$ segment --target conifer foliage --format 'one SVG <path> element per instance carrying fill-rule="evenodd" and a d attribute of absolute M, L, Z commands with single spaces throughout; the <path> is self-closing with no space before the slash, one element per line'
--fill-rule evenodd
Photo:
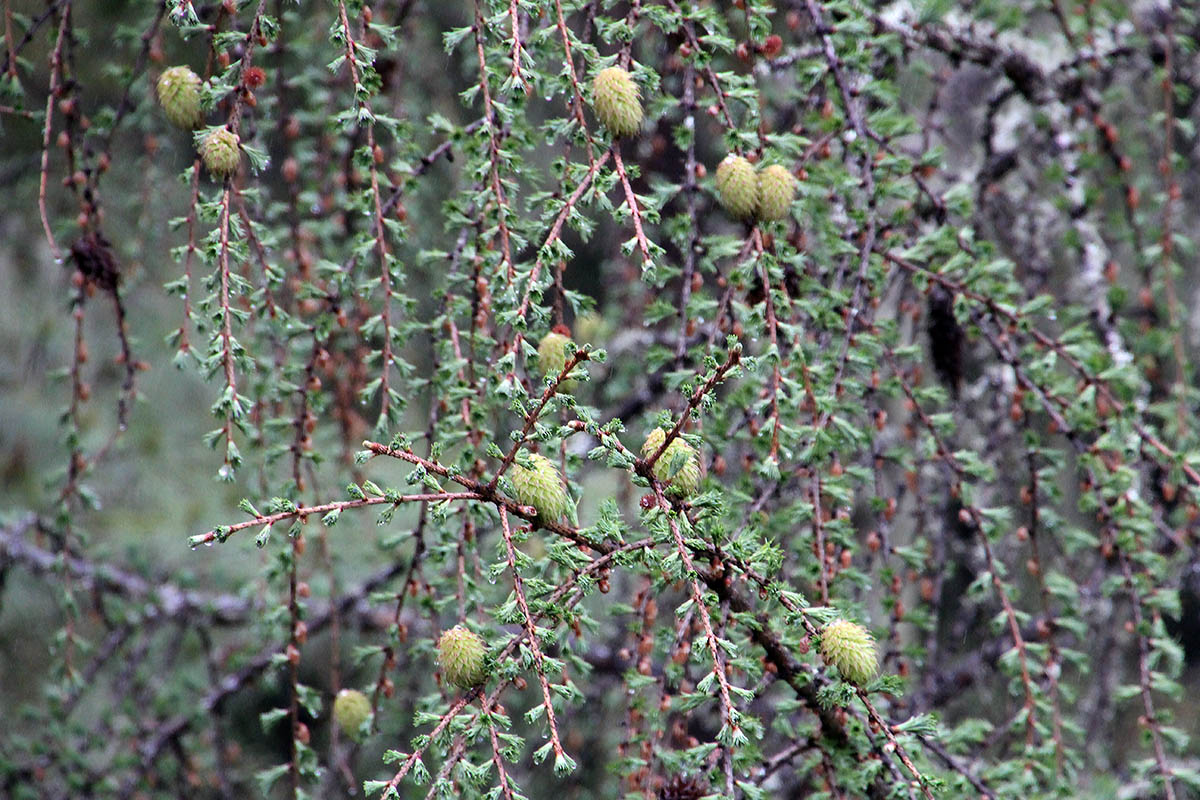
<path fill-rule="evenodd" d="M 0 175 L 6 190 L 0 240 L 0 392 L 0 641 L 1 657 L 0 797 L 737 798 L 1199 798 L 1200 448 L 1197 441 L 1196 216 L 1200 211 L 1195 114 L 1200 82 L 1196 4 L 1086 0 L 781 0 L 153 1 L 6 0 L 0 60 Z"/>

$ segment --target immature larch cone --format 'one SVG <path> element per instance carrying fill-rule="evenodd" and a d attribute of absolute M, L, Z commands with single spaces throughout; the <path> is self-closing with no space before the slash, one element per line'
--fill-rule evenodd
<path fill-rule="evenodd" d="M 641 447 L 640 453 L 643 459 L 648 459 L 661 447 L 666 437 L 666 432 L 661 428 L 655 428 L 650 431 Z"/>
<path fill-rule="evenodd" d="M 212 175 L 218 178 L 225 178 L 235 173 L 239 167 L 241 158 L 239 136 L 225 128 L 218 128 L 207 135 L 201 144 L 200 153 L 206 168 Z"/>
<path fill-rule="evenodd" d="M 560 374 L 567 362 L 566 346 L 572 340 L 567 336 L 556 331 L 552 331 L 542 338 L 538 346 L 538 363 L 545 376 L 553 378 Z M 577 383 L 574 379 L 564 379 L 558 385 L 559 391 L 570 392 L 576 387 Z"/>
<path fill-rule="evenodd" d="M 463 689 L 470 689 L 483 683 L 487 680 L 486 645 L 482 638 L 462 625 L 458 625 L 444 632 L 437 644 L 439 665 L 443 676 L 450 684 Z"/>
<path fill-rule="evenodd" d="M 757 210 L 759 218 L 765 221 L 779 220 L 788 217 L 795 194 L 795 179 L 785 167 L 778 165 L 770 165 L 758 173 L 758 189 Z"/>
<path fill-rule="evenodd" d="M 701 478 L 699 456 L 695 449 L 680 437 L 673 439 L 653 466 L 652 471 L 656 480 L 665 484 L 667 493 L 676 497 L 685 498 L 694 495 L 698 489 Z M 666 432 L 659 428 L 655 428 L 650 433 L 641 448 L 642 458 L 649 458 L 661 447 L 666 437 Z"/>
<path fill-rule="evenodd" d="M 201 122 L 200 92 L 201 80 L 188 66 L 177 66 L 166 70 L 160 76 L 156 84 L 157 97 L 169 121 L 175 126 L 186 129 L 194 128 Z"/>
<path fill-rule="evenodd" d="M 631 136 L 639 131 L 643 118 L 643 112 L 639 88 L 628 71 L 618 67 L 610 67 L 598 72 L 593 79 L 592 90 L 592 105 L 597 118 L 610 132 L 614 137 Z"/>
<path fill-rule="evenodd" d="M 717 167 L 715 180 L 721 204 L 730 214 L 739 219 L 748 219 L 754 216 L 758 203 L 758 181 L 754 168 L 746 158 L 730 154 Z"/>
<path fill-rule="evenodd" d="M 333 717 L 343 732 L 348 736 L 357 740 L 361 734 L 361 727 L 371 714 L 370 700 L 361 692 L 353 689 L 343 689 L 336 695 L 333 706 Z"/>
<path fill-rule="evenodd" d="M 544 521 L 557 521 L 568 512 L 570 501 L 559 472 L 550 460 L 540 454 L 529 454 L 533 465 L 529 470 L 514 461 L 511 466 L 509 476 L 514 489 L 515 499 L 522 505 L 532 506 L 537 510 L 539 518 Z"/>
<path fill-rule="evenodd" d="M 865 627 L 846 620 L 838 619 L 828 624 L 821 636 L 820 652 L 826 663 L 836 667 L 844 679 L 858 686 L 862 686 L 873 678 L 877 670 L 877 658 L 875 640 Z"/>

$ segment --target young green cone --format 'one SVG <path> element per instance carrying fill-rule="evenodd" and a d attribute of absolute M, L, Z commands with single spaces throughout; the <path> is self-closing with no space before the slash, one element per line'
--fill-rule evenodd
<path fill-rule="evenodd" d="M 522 505 L 532 506 L 537 510 L 539 518 L 544 521 L 557 521 L 568 512 L 570 501 L 558 470 L 550 460 L 540 454 L 529 454 L 534 467 L 527 469 L 515 461 L 511 465 L 509 475 L 514 491 L 515 499 Z"/>
<path fill-rule="evenodd" d="M 655 428 L 650 431 L 641 448 L 640 453 L 643 459 L 648 459 L 661 447 L 666 437 L 666 432 L 660 428 Z"/>
<path fill-rule="evenodd" d="M 156 84 L 157 96 L 167 118 L 175 126 L 186 129 L 193 129 L 201 122 L 200 93 L 201 79 L 187 66 L 177 66 L 166 70 L 160 76 Z"/>
<path fill-rule="evenodd" d="M 598 344 L 602 343 L 607 334 L 607 324 L 602 316 L 593 311 L 581 313 L 575 320 L 576 333 L 580 341 L 591 344 Z"/>
<path fill-rule="evenodd" d="M 639 131 L 643 118 L 643 113 L 639 89 L 629 72 L 619 67 L 610 67 L 598 72 L 593 79 L 592 90 L 592 105 L 596 116 L 614 137 L 631 136 Z"/>
<path fill-rule="evenodd" d="M 730 214 L 739 219 L 749 219 L 754 215 L 758 202 L 758 180 L 753 167 L 745 158 L 730 154 L 717 167 L 715 180 L 721 204 Z"/>
<path fill-rule="evenodd" d="M 200 147 L 200 153 L 206 168 L 214 177 L 225 178 L 235 173 L 240 165 L 240 141 L 238 135 L 225 128 L 216 128 L 204 138 Z"/>
<path fill-rule="evenodd" d="M 667 485 L 667 494 L 682 498 L 691 497 L 698 490 L 701 476 L 699 458 L 695 449 L 681 438 L 677 437 L 667 447 L 655 463 L 652 469 L 655 479 Z M 650 433 L 641 448 L 642 458 L 649 458 L 661 447 L 666 437 L 666 432 L 659 428 L 655 428 Z"/>
<path fill-rule="evenodd" d="M 877 670 L 877 658 L 875 641 L 869 631 L 863 626 L 842 619 L 838 619 L 828 624 L 821 636 L 820 652 L 826 663 L 836 667 L 845 680 L 861 687 L 873 678 Z"/>
<path fill-rule="evenodd" d="M 358 740 L 360 733 L 363 724 L 371 714 L 370 700 L 361 692 L 353 689 L 343 689 L 336 695 L 333 706 L 333 718 L 347 737 Z"/>
<path fill-rule="evenodd" d="M 438 654 L 438 662 L 444 678 L 451 684 L 462 689 L 469 689 L 484 683 L 488 677 L 486 659 L 487 648 L 482 638 L 462 625 L 458 625 L 444 632 L 437 644 Z"/>
<path fill-rule="evenodd" d="M 538 363 L 545 376 L 553 378 L 560 374 L 567 362 L 566 346 L 572 340 L 567 336 L 556 329 L 542 338 L 538 346 Z M 558 384 L 559 391 L 570 392 L 576 387 L 577 383 L 574 379 L 565 379 Z"/>
<path fill-rule="evenodd" d="M 770 221 L 784 219 L 788 215 L 795 195 L 795 179 L 785 167 L 778 165 L 770 165 L 758 173 L 758 187 L 757 210 L 760 219 Z"/>

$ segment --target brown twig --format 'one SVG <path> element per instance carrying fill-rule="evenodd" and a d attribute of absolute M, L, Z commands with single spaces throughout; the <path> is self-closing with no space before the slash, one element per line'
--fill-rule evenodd
<path fill-rule="evenodd" d="M 637 200 L 630 183 L 621 157 L 618 144 L 614 142 L 610 147 L 610 151 L 613 157 L 616 169 L 625 194 L 626 204 L 629 209 L 638 245 L 644 261 L 648 264 L 652 262 L 649 243 L 644 233 L 642 220 Z"/>

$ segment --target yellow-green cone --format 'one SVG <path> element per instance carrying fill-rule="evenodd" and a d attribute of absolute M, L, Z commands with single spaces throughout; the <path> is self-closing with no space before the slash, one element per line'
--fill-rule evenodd
<path fill-rule="evenodd" d="M 715 180 L 722 206 L 733 216 L 740 219 L 750 219 L 754 214 L 758 204 L 758 180 L 753 166 L 745 158 L 730 154 L 717 167 Z"/>
<path fill-rule="evenodd" d="M 768 221 L 784 219 L 789 213 L 795 194 L 795 179 L 785 167 L 778 165 L 770 165 L 758 173 L 758 192 L 757 209 L 759 218 Z"/>
<path fill-rule="evenodd" d="M 673 440 L 655 463 L 652 469 L 655 479 L 667 486 L 667 493 L 681 498 L 691 497 L 698 490 L 701 476 L 699 458 L 695 449 L 681 438 L 677 437 Z M 642 458 L 649 458 L 661 447 L 666 437 L 666 432 L 659 428 L 655 428 L 650 433 L 641 448 Z"/>
<path fill-rule="evenodd" d="M 639 89 L 629 72 L 619 67 L 611 67 L 600 71 L 595 75 L 592 85 L 592 105 L 596 116 L 614 137 L 631 136 L 639 131 L 643 118 L 643 113 Z"/>
<path fill-rule="evenodd" d="M 585 312 L 576 318 L 574 325 L 576 333 L 580 341 L 591 344 L 598 344 L 602 343 L 607 334 L 607 325 L 603 317 L 595 312 Z"/>
<path fill-rule="evenodd" d="M 444 632 L 437 644 L 439 665 L 444 678 L 451 684 L 463 689 L 468 689 L 480 685 L 487 680 L 486 645 L 482 638 L 462 625 L 458 625 Z"/>
<path fill-rule="evenodd" d="M 367 697 L 361 691 L 350 689 L 343 689 L 336 695 L 333 706 L 333 715 L 334 719 L 345 734 L 353 739 L 358 739 L 361 734 L 362 725 L 369 717 L 371 713 L 371 705 Z"/>
<path fill-rule="evenodd" d="M 566 345 L 571 341 L 569 337 L 557 332 L 550 332 L 542 339 L 538 346 L 538 363 L 545 376 L 553 378 L 559 375 L 567 363 Z M 576 387 L 577 382 L 571 379 L 565 379 L 558 384 L 559 391 L 570 392 Z"/>
<path fill-rule="evenodd" d="M 877 658 L 875 640 L 865 627 L 846 620 L 838 619 L 828 624 L 821 636 L 820 652 L 826 663 L 836 667 L 845 680 L 859 686 L 866 684 L 874 677 L 877 671 Z"/>
<path fill-rule="evenodd" d="M 514 460 L 511 466 L 509 475 L 514 491 L 515 498 L 520 504 L 534 507 L 542 521 L 558 521 L 568 510 L 570 501 L 559 472 L 550 460 L 540 454 L 529 454 L 533 464 L 533 469 L 526 469 Z"/>
<path fill-rule="evenodd" d="M 660 428 L 654 428 L 648 435 L 641 448 L 640 452 L 643 459 L 647 459 L 653 455 L 662 445 L 666 438 L 666 434 L 664 430 Z"/>
<path fill-rule="evenodd" d="M 239 167 L 241 158 L 239 136 L 225 128 L 219 128 L 214 130 L 205 137 L 200 147 L 200 153 L 206 168 L 212 175 L 218 178 L 225 178 L 235 173 Z"/>
<path fill-rule="evenodd" d="M 175 126 L 186 129 L 192 129 L 201 122 L 200 93 L 201 79 L 187 66 L 177 66 L 162 72 L 156 84 L 157 96 L 167 118 Z"/>

